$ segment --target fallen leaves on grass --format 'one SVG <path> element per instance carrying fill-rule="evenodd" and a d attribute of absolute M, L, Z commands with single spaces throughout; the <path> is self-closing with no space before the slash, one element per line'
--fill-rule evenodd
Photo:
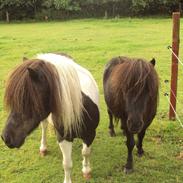
<path fill-rule="evenodd" d="M 153 141 L 157 143 L 155 144 L 161 144 L 162 142 L 162 137 L 160 136 L 155 136 L 151 138 L 152 140 Z"/>
<path fill-rule="evenodd" d="M 181 160 L 183 160 L 183 151 L 181 152 L 180 153 L 176 158 L 176 159 Z"/>

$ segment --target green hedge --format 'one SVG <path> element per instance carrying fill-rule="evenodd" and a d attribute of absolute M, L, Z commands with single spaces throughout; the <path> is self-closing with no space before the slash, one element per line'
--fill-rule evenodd
<path fill-rule="evenodd" d="M 72 18 L 99 17 L 107 17 L 126 16 L 149 15 L 154 15 L 158 14 L 167 15 L 174 11 L 178 10 L 180 7 L 181 1 L 177 0 L 118 0 L 0 0 L 0 19 L 7 20 L 7 11 L 10 20 L 33 19 L 45 19 L 45 17 L 49 19 L 65 19 Z"/>

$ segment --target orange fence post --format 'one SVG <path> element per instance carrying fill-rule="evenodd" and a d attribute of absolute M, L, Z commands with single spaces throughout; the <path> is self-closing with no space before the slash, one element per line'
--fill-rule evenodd
<path fill-rule="evenodd" d="M 173 107 L 175 110 L 176 112 L 176 105 L 177 87 L 178 69 L 178 61 L 176 57 L 175 57 L 172 52 L 172 58 L 171 75 L 171 86 L 170 97 L 170 101 L 172 105 L 172 106 L 170 104 L 169 111 L 169 118 L 170 120 L 174 120 L 176 119 L 176 115 L 173 109 L 171 108 Z M 179 52 L 179 42 L 180 24 L 180 12 L 174 12 L 172 16 L 173 20 L 173 25 L 172 42 L 172 48 L 173 52 L 177 55 L 178 58 Z"/>

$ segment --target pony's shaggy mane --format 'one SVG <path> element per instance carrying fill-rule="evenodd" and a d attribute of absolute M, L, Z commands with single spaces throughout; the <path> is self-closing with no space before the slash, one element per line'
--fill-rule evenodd
<path fill-rule="evenodd" d="M 133 97 L 135 102 L 137 101 L 139 97 L 143 96 L 144 92 L 148 92 L 148 94 L 151 98 L 151 100 L 154 100 L 153 97 L 158 95 L 153 95 L 158 92 L 158 77 L 156 72 L 151 63 L 146 61 L 142 59 L 129 59 L 125 57 L 120 57 L 121 63 L 115 66 L 113 70 L 111 75 L 112 77 L 111 79 L 112 87 L 114 91 L 118 97 L 115 97 L 119 99 L 121 95 L 125 98 L 125 95 L 130 95 L 132 99 Z"/>
<path fill-rule="evenodd" d="M 50 63 L 46 63 L 43 61 L 36 59 L 28 61 L 27 61 L 17 67 L 11 74 L 7 82 L 5 93 L 5 97 L 4 98 L 7 109 L 13 111 L 17 113 L 21 113 L 29 117 L 31 117 L 36 113 L 40 115 L 42 114 L 43 106 L 42 95 L 39 91 L 37 86 L 34 81 L 33 82 L 28 71 L 28 68 L 30 68 L 38 71 L 43 74 L 46 80 L 46 84 L 48 85 L 50 93 L 50 96 L 49 105 L 53 107 L 51 112 L 58 115 L 60 112 L 61 105 L 60 96 L 60 88 L 58 75 L 56 69 Z"/>
<path fill-rule="evenodd" d="M 63 63 L 57 67 L 53 64 L 44 59 L 33 59 L 35 60 L 30 60 L 23 63 L 14 70 L 8 79 L 6 88 L 5 93 L 5 104 L 8 109 L 17 113 L 20 113 L 30 117 L 32 117 L 35 113 L 41 115 L 43 110 L 44 110 L 43 106 L 42 93 L 40 93 L 37 87 L 37 84 L 32 80 L 28 71 L 28 68 L 41 72 L 45 78 L 45 82 L 49 89 L 49 98 L 47 99 L 49 102 L 49 108 L 52 115 L 54 126 L 57 128 L 64 127 L 64 135 L 71 134 L 73 129 L 77 133 L 79 133 L 82 122 L 82 112 L 83 108 L 81 88 L 77 74 L 73 67 L 66 67 Z"/>

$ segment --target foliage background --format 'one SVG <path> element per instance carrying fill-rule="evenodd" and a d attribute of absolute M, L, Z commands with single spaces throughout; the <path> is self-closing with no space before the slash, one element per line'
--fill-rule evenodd
<path fill-rule="evenodd" d="M 0 20 L 6 20 L 8 12 L 10 20 L 35 19 L 41 20 L 46 19 L 61 19 L 76 18 L 99 17 L 114 17 L 125 16 L 148 15 L 157 15 L 155 14 L 167 15 L 174 11 L 180 9 L 182 0 L 181 1 L 177 0 L 0 0 Z"/>

